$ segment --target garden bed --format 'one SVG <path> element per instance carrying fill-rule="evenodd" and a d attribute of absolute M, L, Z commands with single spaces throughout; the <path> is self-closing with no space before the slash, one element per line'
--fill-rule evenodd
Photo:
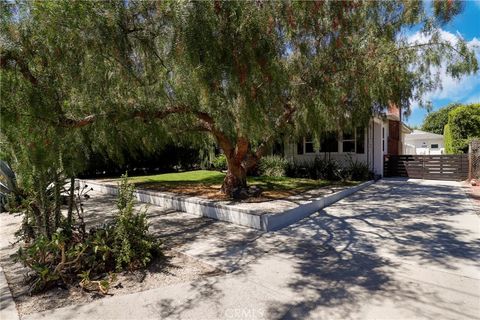
<path fill-rule="evenodd" d="M 15 302 L 19 315 L 25 315 L 77 304 L 82 304 L 113 295 L 122 295 L 157 288 L 176 283 L 184 282 L 221 274 L 218 269 L 170 249 L 164 251 L 164 257 L 154 260 L 147 269 L 128 272 L 122 272 L 117 274 L 115 279 L 112 283 L 107 295 L 102 294 L 96 291 L 85 291 L 78 285 L 52 288 L 44 292 L 32 295 L 29 294 L 29 286 L 25 282 L 29 269 L 18 262 L 16 264 L 11 256 L 19 249 L 19 244 L 8 245 L 14 241 L 13 233 L 20 227 L 21 218 L 4 212 L 1 216 L 2 236 L 0 252 L 0 261 Z"/>
<path fill-rule="evenodd" d="M 218 171 L 200 170 L 183 172 L 144 176 L 138 176 L 130 177 L 129 181 L 135 185 L 137 189 L 172 193 L 215 200 L 228 200 L 224 194 L 220 193 L 220 189 L 226 173 Z M 351 186 L 357 185 L 361 182 L 355 181 L 335 181 L 306 179 L 302 178 L 278 177 L 257 176 L 255 177 L 248 177 L 247 181 L 249 186 L 261 188 L 262 192 L 260 196 L 236 201 L 237 202 L 261 202 L 298 196 L 306 192 L 314 190 L 318 190 L 317 195 L 333 189 L 338 190 Z M 95 182 L 104 183 L 110 185 L 116 185 L 120 179 L 102 179 Z"/>
<path fill-rule="evenodd" d="M 273 231 L 289 225 L 369 185 L 374 181 L 362 182 L 330 182 L 323 180 L 288 178 L 254 177 L 249 179 L 250 185 L 262 186 L 263 193 L 272 192 L 275 196 L 268 196 L 264 195 L 242 200 L 231 200 L 222 196 L 208 197 L 203 192 L 215 192 L 218 196 L 220 186 L 219 182 L 223 180 L 224 173 L 212 171 L 194 171 L 188 172 L 151 176 L 135 177 L 129 178 L 137 187 L 135 194 L 139 201 L 177 210 L 200 216 L 204 216 L 245 226 L 265 231 Z M 112 178 L 108 180 L 80 180 L 81 184 L 91 186 L 97 191 L 116 195 L 118 180 Z M 193 186 L 202 192 L 199 193 L 181 192 Z"/>

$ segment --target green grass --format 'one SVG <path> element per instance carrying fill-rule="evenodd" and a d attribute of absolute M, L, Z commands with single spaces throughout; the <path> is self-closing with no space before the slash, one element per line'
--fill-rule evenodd
<path fill-rule="evenodd" d="M 152 183 L 158 183 L 168 185 L 195 184 L 205 184 L 210 185 L 217 184 L 221 184 L 224 178 L 225 174 L 217 171 L 199 170 L 195 170 L 197 171 L 192 171 L 173 173 L 160 174 L 156 175 L 145 176 L 131 177 L 129 178 L 130 182 L 137 184 Z"/>
<path fill-rule="evenodd" d="M 209 186 L 222 184 L 225 174 L 217 171 L 199 170 L 195 171 L 162 174 L 156 175 L 131 177 L 130 181 L 139 186 L 164 186 L 162 187 L 174 186 L 178 187 L 183 185 L 187 186 L 198 185 L 202 185 Z M 293 191 L 300 192 L 312 189 L 319 188 L 334 184 L 351 185 L 358 184 L 355 182 L 349 182 L 343 183 L 324 180 L 318 180 L 284 177 L 271 177 L 262 176 L 258 177 L 248 177 L 248 184 L 257 186 L 264 190 L 275 191 Z"/>

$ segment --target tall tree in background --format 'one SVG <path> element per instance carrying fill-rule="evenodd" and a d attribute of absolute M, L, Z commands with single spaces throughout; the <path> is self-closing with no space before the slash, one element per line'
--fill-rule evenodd
<path fill-rule="evenodd" d="M 30 120 L 40 122 L 58 134 L 74 137 L 78 144 L 91 144 L 113 149 L 120 144 L 151 148 L 172 136 L 189 141 L 212 139 L 222 148 L 227 158 L 228 171 L 221 191 L 231 196 L 236 189 L 246 187 L 246 173 L 255 165 L 271 143 L 282 134 L 297 135 L 312 134 L 317 140 L 325 131 L 365 124 L 372 115 L 383 111 L 389 103 L 395 103 L 408 113 L 410 98 L 420 100 L 425 92 L 440 85 L 432 67 L 445 64 L 450 75 L 456 77 L 478 71 L 477 60 L 461 38 L 454 44 L 440 38 L 440 27 L 461 11 L 461 2 L 435 1 L 433 15 L 427 15 L 423 1 L 231 2 L 160 2 L 144 1 L 66 2 L 4 2 L 2 21 L 2 92 L 8 92 L 8 98 L 2 101 L 2 112 L 9 115 L 2 120 L 4 126 L 28 128 Z M 428 42 L 410 43 L 403 30 L 419 25 Z M 20 141 L 28 131 L 9 134 L 9 142 Z"/>
<path fill-rule="evenodd" d="M 423 122 L 421 128 L 423 131 L 439 134 L 443 134 L 444 128 L 448 121 L 448 113 L 460 105 L 458 104 L 451 104 L 441 108 L 436 111 L 428 113 Z"/>

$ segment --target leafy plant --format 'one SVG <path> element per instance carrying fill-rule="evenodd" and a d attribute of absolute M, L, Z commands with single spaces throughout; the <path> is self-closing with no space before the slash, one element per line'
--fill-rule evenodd
<path fill-rule="evenodd" d="M 449 112 L 448 117 L 448 125 L 446 128 L 448 139 L 452 140 L 447 142 L 447 153 L 464 153 L 468 152 L 468 145 L 471 140 L 476 137 L 480 137 L 480 104 L 471 104 L 469 105 L 462 105 Z"/>
<path fill-rule="evenodd" d="M 371 179 L 373 175 L 370 170 L 367 164 L 363 162 L 356 160 L 354 160 L 350 159 L 349 164 L 347 168 L 345 168 L 344 174 L 344 178 L 348 180 L 359 181 L 363 181 Z"/>
<path fill-rule="evenodd" d="M 286 171 L 288 165 L 288 161 L 284 158 L 276 155 L 268 156 L 263 157 L 260 161 L 259 168 L 260 175 L 272 177 L 285 177 Z"/>
<path fill-rule="evenodd" d="M 293 163 L 288 165 L 287 171 L 287 175 L 291 177 L 315 179 L 322 179 L 334 181 L 342 179 L 342 171 L 340 167 L 336 161 L 329 159 L 322 159 L 317 157 L 312 161 L 306 161 L 302 163 L 297 164 Z"/>
<path fill-rule="evenodd" d="M 145 211 L 139 212 L 134 212 L 134 206 L 135 202 L 134 195 L 134 186 L 128 182 L 128 175 L 123 175 L 121 181 L 118 186 L 118 195 L 117 206 L 119 211 L 116 217 L 114 233 L 115 233 L 115 243 L 114 248 L 116 256 L 116 267 L 118 271 L 124 268 L 133 269 L 146 266 L 152 260 L 152 252 L 156 245 L 154 238 L 148 232 L 148 224 Z"/>
<path fill-rule="evenodd" d="M 226 170 L 227 168 L 227 160 L 225 155 L 224 154 L 220 154 L 212 159 L 212 167 L 217 170 Z"/>
<path fill-rule="evenodd" d="M 79 281 L 80 286 L 86 290 L 96 290 L 107 294 L 110 283 L 115 276 L 111 272 L 145 267 L 160 250 L 159 244 L 148 231 L 148 225 L 145 212 L 134 212 L 134 203 L 133 188 L 125 174 L 121 182 L 117 204 L 119 211 L 114 222 L 93 228 L 86 234 L 83 219 L 78 219 L 76 224 L 72 227 L 64 220 L 65 228 L 58 228 L 50 237 L 42 235 L 33 238 L 18 250 L 14 258 L 33 270 L 33 275 L 31 279 L 31 293 L 45 290 L 55 285 L 64 285 Z M 105 277 L 108 272 L 109 276 Z"/>

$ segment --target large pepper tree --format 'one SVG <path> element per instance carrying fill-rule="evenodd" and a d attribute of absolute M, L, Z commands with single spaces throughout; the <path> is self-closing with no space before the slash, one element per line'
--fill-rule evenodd
<path fill-rule="evenodd" d="M 3 112 L 10 115 L 4 127 L 27 126 L 31 118 L 63 135 L 75 136 L 79 145 L 92 144 L 112 149 L 119 144 L 148 148 L 164 141 L 165 137 L 189 140 L 212 140 L 221 147 L 227 158 L 228 170 L 221 191 L 232 196 L 237 189 L 247 188 L 246 175 L 279 136 L 300 136 L 308 133 L 318 139 L 325 131 L 365 124 L 373 114 L 383 111 L 389 103 L 395 103 L 408 113 L 410 99 L 421 100 L 424 93 L 437 87 L 439 83 L 433 68 L 446 64 L 449 73 L 456 77 L 478 71 L 475 55 L 461 38 L 454 44 L 440 37 L 441 26 L 460 12 L 463 3 L 452 1 L 434 1 L 431 15 L 422 1 L 343 1 L 279 2 L 275 1 L 227 2 L 166 1 L 52 2 L 3 2 L 1 67 L 3 94 L 9 97 L 2 102 Z M 424 34 L 425 42 L 410 42 L 405 31 L 418 26 Z M 40 110 L 36 101 L 25 96 L 45 97 Z M 13 142 L 29 132 L 22 131 L 18 135 L 10 134 L 9 141 Z"/>

